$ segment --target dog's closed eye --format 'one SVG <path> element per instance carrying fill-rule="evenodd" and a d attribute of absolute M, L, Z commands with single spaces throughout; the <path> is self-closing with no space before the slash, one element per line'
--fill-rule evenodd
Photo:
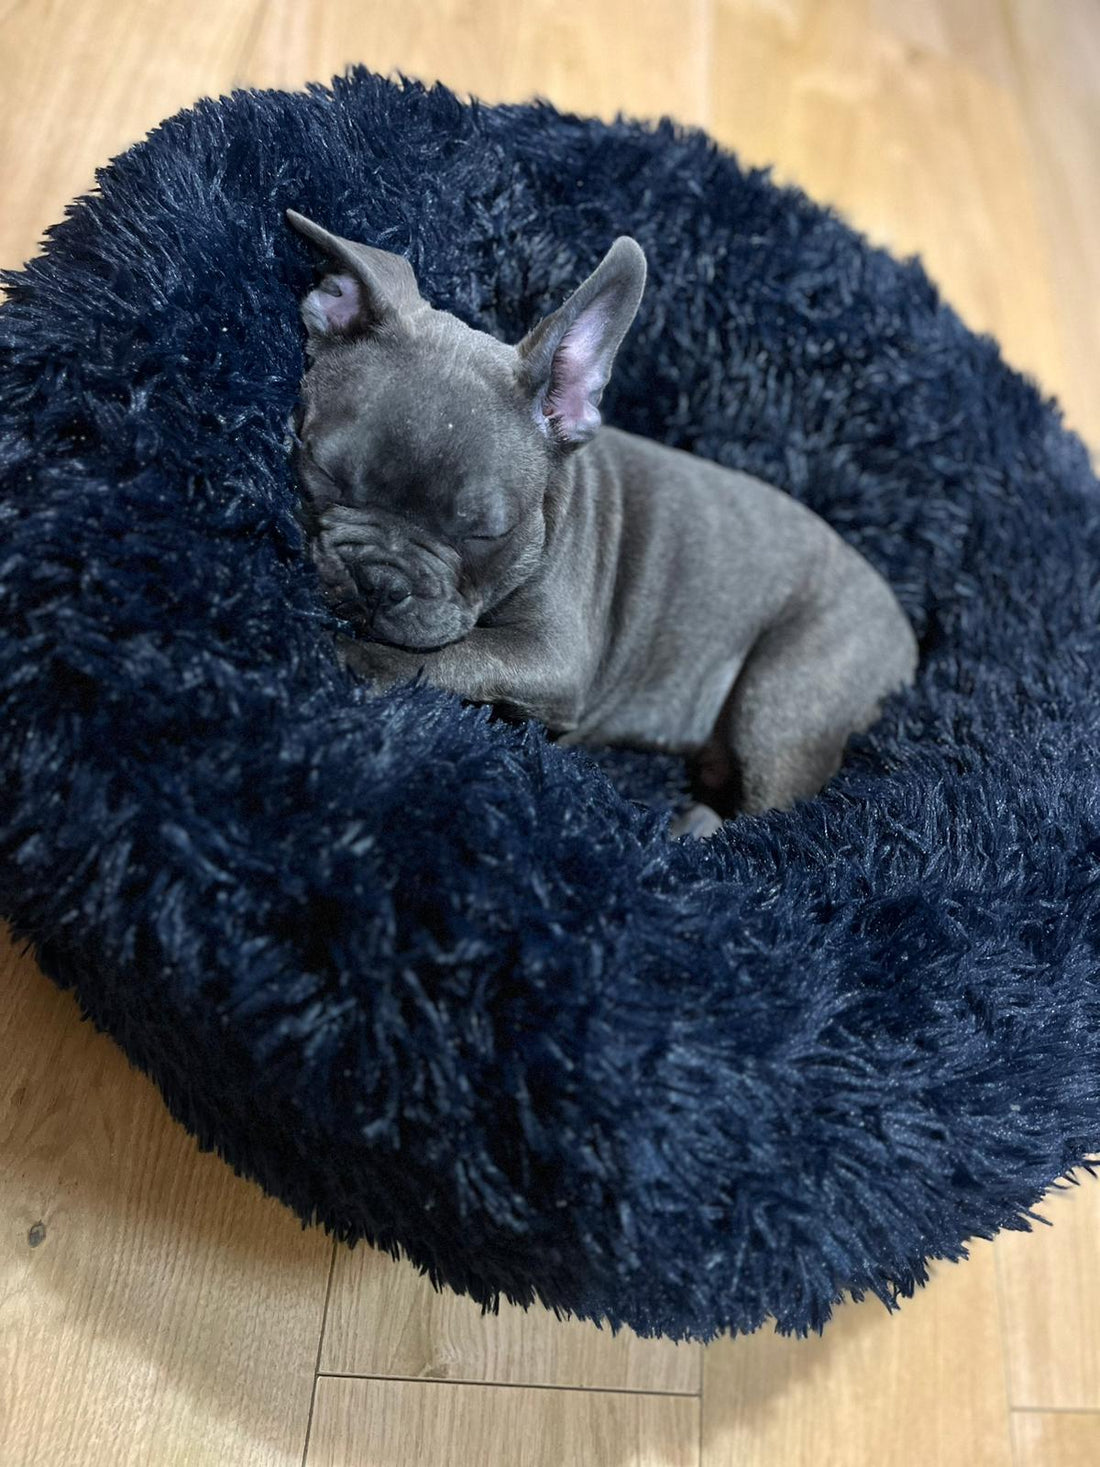
<path fill-rule="evenodd" d="M 295 445 L 312 467 L 316 469 L 320 474 L 336 487 L 340 487 L 336 475 L 315 456 L 312 440 L 304 440 L 294 434 Z"/>
<path fill-rule="evenodd" d="M 310 463 L 327 479 L 334 485 L 339 487 L 338 481 L 336 475 L 311 453 L 308 453 Z"/>

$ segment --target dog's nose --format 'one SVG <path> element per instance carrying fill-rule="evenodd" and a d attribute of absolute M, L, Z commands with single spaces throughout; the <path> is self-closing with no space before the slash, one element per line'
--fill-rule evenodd
<path fill-rule="evenodd" d="M 375 563 L 354 566 L 353 573 L 357 585 L 365 599 L 376 607 L 394 607 L 412 596 L 412 585 L 404 573 L 395 566 Z"/>

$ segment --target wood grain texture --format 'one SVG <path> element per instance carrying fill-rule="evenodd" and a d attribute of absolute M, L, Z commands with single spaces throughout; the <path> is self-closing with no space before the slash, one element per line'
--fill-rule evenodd
<path fill-rule="evenodd" d="M 773 1467 L 777 1464 L 837 1467 L 1011 1467 L 1004 1370 L 998 1329 L 992 1248 L 978 1243 L 968 1263 L 937 1267 L 931 1286 L 902 1304 L 900 1314 L 890 1315 L 875 1299 L 843 1307 L 822 1336 L 800 1341 L 763 1333 L 710 1346 L 705 1353 L 702 1467 Z"/>
<path fill-rule="evenodd" d="M 1016 78 L 1025 115 L 1047 245 L 1047 264 L 1055 300 L 1062 362 L 1058 376 L 1046 384 L 1061 397 L 1071 423 L 1081 429 L 1096 453 L 1100 448 L 1100 393 L 1096 392 L 1100 363 L 1100 255 L 1095 244 L 1100 236 L 1100 9 L 1095 0 L 1060 0 L 1056 8 L 1044 0 L 1005 0 Z"/>
<path fill-rule="evenodd" d="M 1050 1193 L 1035 1211 L 1053 1226 L 1037 1226 L 1032 1233 L 1010 1233 L 999 1236 L 996 1247 L 1011 1406 L 1049 1409 L 1100 1410 L 1100 1299 L 1095 1282 L 1100 1245 L 1100 1178 L 1082 1175 L 1081 1185 Z"/>
<path fill-rule="evenodd" d="M 390 1256 L 363 1247 L 338 1251 L 332 1285 L 321 1365 L 322 1371 L 354 1374 L 687 1393 L 699 1391 L 702 1351 L 696 1346 L 640 1339 L 627 1329 L 615 1336 L 585 1321 L 560 1321 L 540 1306 L 526 1311 L 502 1301 L 499 1315 L 485 1315 L 473 1301 L 438 1291 L 408 1263 L 394 1264 Z"/>
<path fill-rule="evenodd" d="M 191 1141 L 168 1116 L 152 1085 L 129 1066 L 112 1042 L 80 1021 L 73 999 L 54 989 L 3 935 L 0 953 L 0 1050 L 5 1057 L 0 1086 L 0 1458 L 5 1467 L 213 1467 L 301 1463 L 332 1245 L 319 1231 L 304 1232 L 288 1213 Z"/>
<path fill-rule="evenodd" d="M 323 1376 L 319 1379 L 306 1467 L 498 1467 L 696 1467 L 699 1460 L 698 1400 L 676 1396 L 353 1379 Z"/>
<path fill-rule="evenodd" d="M 169 115 L 205 94 L 217 94 L 231 87 L 243 49 L 264 0 L 172 0 L 166 4 L 143 4 L 136 0 L 35 0 L 0 13 L 0 178 L 4 180 L 5 208 L 0 214 L 0 264 L 14 266 L 33 253 L 45 228 L 61 217 L 66 203 L 94 185 L 94 171 Z"/>
<path fill-rule="evenodd" d="M 1100 1414 L 1074 1413 L 1052 1413 L 1016 1411 L 1012 1415 L 1013 1443 L 1015 1458 L 1014 1467 L 1094 1467 L 1100 1460 Z"/>
<path fill-rule="evenodd" d="M 438 79 L 464 94 L 474 94 L 487 101 L 526 100 L 536 93 L 549 97 L 561 108 L 610 117 L 620 110 L 643 116 L 671 113 L 688 122 L 703 122 L 706 114 L 706 32 L 709 0 L 601 0 L 433 0 L 429 3 L 364 3 L 360 0 L 268 0 L 261 25 L 244 62 L 252 84 L 294 86 L 307 77 L 326 79 L 354 61 L 386 74 L 395 68 L 428 81 Z"/>
<path fill-rule="evenodd" d="M 1015 65 L 1005 17 L 1004 0 L 963 0 L 962 4 L 949 0 L 873 0 L 872 23 L 878 28 L 902 40 L 917 51 L 932 54 L 975 71 L 1000 86 L 1010 89 L 1016 84 Z"/>
<path fill-rule="evenodd" d="M 834 204 L 856 226 L 901 256 L 919 252 L 929 272 L 970 326 L 998 335 L 1008 360 L 1064 395 L 1077 425 L 1100 441 L 1100 413 L 1074 386 L 1051 273 L 1051 242 L 1030 134 L 1030 118 L 1017 84 L 1011 41 L 1002 7 L 982 1 L 983 27 L 960 24 L 961 7 L 948 0 L 894 6 L 871 0 L 717 0 L 712 55 L 712 131 L 754 164 L 775 163 L 778 178 L 802 185 L 814 198 Z M 1100 187 L 1100 150 L 1094 145 L 1086 167 L 1094 190 Z"/>

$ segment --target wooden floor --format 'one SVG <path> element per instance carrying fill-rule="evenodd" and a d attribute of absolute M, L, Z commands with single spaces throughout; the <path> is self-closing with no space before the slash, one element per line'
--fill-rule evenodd
<path fill-rule="evenodd" d="M 932 1286 L 893 1317 L 875 1303 L 845 1307 L 821 1340 L 790 1342 L 766 1333 L 701 1349 L 625 1338 L 512 1310 L 486 1321 L 463 1301 L 434 1295 L 408 1268 L 364 1250 L 337 1250 L 195 1147 L 166 1117 L 154 1090 L 9 943 L 0 950 L 0 1456 L 3 1467 L 236 1467 L 236 1463 L 348 1467 L 1081 1467 L 1100 1461 L 1100 1189 L 1093 1181 L 1051 1196 L 1043 1209 L 1056 1226 L 975 1246 L 970 1262 L 938 1270 Z M 1100 446 L 1100 251 L 1100 0 L 340 0 L 0 0 L 0 265 L 18 265 L 100 164 L 178 106 L 237 85 L 296 85 L 356 61 L 444 81 L 492 100 L 542 93 L 566 108 L 596 113 L 669 114 L 706 125 L 750 162 L 770 162 L 899 253 L 919 252 L 970 324 L 998 335 L 1010 360 L 1036 375 L 1091 444 Z"/>

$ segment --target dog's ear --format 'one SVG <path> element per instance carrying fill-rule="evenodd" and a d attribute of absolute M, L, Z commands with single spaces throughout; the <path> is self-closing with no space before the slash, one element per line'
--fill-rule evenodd
<path fill-rule="evenodd" d="M 338 237 L 295 211 L 286 210 L 287 221 L 340 266 L 339 272 L 326 275 L 319 286 L 304 298 L 300 311 L 313 346 L 332 340 L 347 340 L 362 336 L 424 305 L 411 265 L 402 256 Z"/>
<path fill-rule="evenodd" d="M 599 265 L 558 310 L 541 321 L 517 346 L 523 383 L 531 398 L 535 419 L 546 434 L 561 445 L 575 446 L 589 440 L 600 426 L 599 403 L 617 351 L 638 309 L 646 278 L 646 257 L 637 242 L 626 235 L 617 238 Z"/>

